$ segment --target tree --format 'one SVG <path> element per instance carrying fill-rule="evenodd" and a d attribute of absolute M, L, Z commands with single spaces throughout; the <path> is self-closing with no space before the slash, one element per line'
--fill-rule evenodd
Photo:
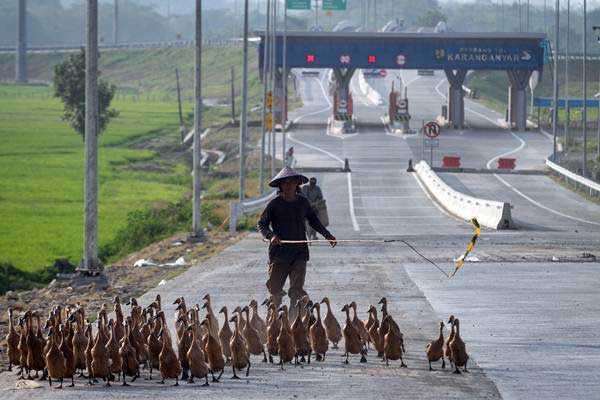
<path fill-rule="evenodd" d="M 67 60 L 55 66 L 54 77 L 54 96 L 60 98 L 64 105 L 63 120 L 68 121 L 75 131 L 85 137 L 85 49 L 82 48 L 80 52 L 69 56 Z M 98 82 L 98 95 L 99 133 L 104 130 L 111 118 L 118 116 L 118 111 L 114 109 L 109 109 L 110 104 L 114 96 L 117 87 L 102 80 Z"/>
<path fill-rule="evenodd" d="M 445 22 L 447 21 L 447 17 L 439 7 L 435 7 L 428 10 L 424 15 L 420 16 L 417 20 L 417 24 L 421 26 L 428 27 L 435 27 L 438 23 L 443 21 Z"/>

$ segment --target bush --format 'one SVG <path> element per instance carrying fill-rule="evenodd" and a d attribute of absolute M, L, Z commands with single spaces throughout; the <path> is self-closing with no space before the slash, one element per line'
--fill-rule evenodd
<path fill-rule="evenodd" d="M 38 287 L 44 286 L 56 277 L 56 273 L 65 273 L 74 272 L 75 266 L 65 259 L 57 259 L 53 265 L 42 269 L 42 271 L 34 273 L 20 270 L 10 263 L 0 261 L 0 294 L 4 294 L 10 290 L 29 290 Z"/>

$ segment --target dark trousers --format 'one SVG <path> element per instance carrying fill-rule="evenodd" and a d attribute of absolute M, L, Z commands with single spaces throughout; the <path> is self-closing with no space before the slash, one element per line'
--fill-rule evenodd
<path fill-rule="evenodd" d="M 289 275 L 290 284 L 288 296 L 290 297 L 290 316 L 296 315 L 296 310 L 295 306 L 297 301 L 307 294 L 303 289 L 306 273 L 306 261 L 302 260 L 297 260 L 291 263 L 276 261 L 269 264 L 269 278 L 266 285 L 272 297 L 272 302 L 278 307 L 280 306 L 282 299 L 286 294 L 283 288 Z"/>

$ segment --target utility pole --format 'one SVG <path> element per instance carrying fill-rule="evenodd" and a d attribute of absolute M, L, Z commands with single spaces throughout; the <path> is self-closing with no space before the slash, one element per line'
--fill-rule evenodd
<path fill-rule="evenodd" d="M 282 52 L 283 62 L 282 68 L 283 90 L 283 96 L 282 109 L 283 109 L 281 121 L 282 125 L 282 159 L 285 165 L 286 145 L 286 131 L 287 107 L 287 86 L 288 82 L 287 63 L 287 50 L 286 46 L 287 42 L 287 0 L 284 0 L 284 10 L 283 33 L 283 48 Z"/>
<path fill-rule="evenodd" d="M 239 201 L 242 202 L 245 198 L 245 147 L 247 131 L 247 96 L 248 64 L 248 22 L 249 0 L 244 0 L 244 24 L 243 61 L 242 84 L 242 106 L 240 124 L 240 167 L 239 171 L 240 175 Z"/>
<path fill-rule="evenodd" d="M 84 192 L 84 257 L 79 267 L 79 272 L 93 276 L 101 274 L 103 267 L 98 258 L 98 137 L 98 90 L 97 86 L 98 66 L 98 0 L 87 0 L 87 27 L 85 61 L 86 66 L 85 77 L 85 169 Z"/>
<path fill-rule="evenodd" d="M 599 88 L 597 100 L 598 101 L 597 116 L 597 156 L 600 160 L 600 69 L 599 71 L 598 82 Z M 600 30 L 600 26 L 593 26 L 593 30 L 594 32 Z M 600 43 L 600 36 L 597 37 L 597 42 Z"/>
<path fill-rule="evenodd" d="M 587 1 L 583 0 L 583 69 L 582 73 L 583 85 L 583 111 L 582 115 L 583 123 L 583 162 L 582 175 L 585 177 L 587 173 L 587 64 Z"/>
<path fill-rule="evenodd" d="M 568 146 L 568 141 L 570 118 L 570 107 L 569 102 L 570 98 L 569 87 L 569 58 L 570 36 L 570 0 L 567 0 L 567 30 L 565 52 L 565 103 L 566 101 L 565 108 L 566 114 L 564 130 L 565 142 L 565 150 Z"/>
<path fill-rule="evenodd" d="M 113 23 L 113 43 L 116 44 L 118 43 L 118 30 L 119 22 L 118 24 L 119 18 L 119 0 L 113 0 L 114 2 Z"/>
<path fill-rule="evenodd" d="M 18 0 L 17 25 L 16 67 L 15 82 L 23 84 L 28 82 L 27 65 L 27 50 L 26 19 L 26 0 Z"/>
<path fill-rule="evenodd" d="M 264 190 L 265 150 L 266 152 L 265 144 L 267 132 L 266 125 L 266 120 L 267 112 L 266 101 L 269 81 L 268 76 L 270 56 L 270 0 L 267 0 L 266 17 L 266 26 L 263 47 L 263 60 L 262 81 L 263 85 L 262 100 L 262 106 L 261 117 L 262 121 L 261 126 L 261 147 L 259 181 L 260 193 L 262 194 Z"/>
<path fill-rule="evenodd" d="M 271 64 L 271 69 L 270 73 L 272 97 L 275 98 L 275 91 L 276 69 L 277 69 L 276 62 L 276 43 L 277 21 L 277 0 L 273 0 L 272 14 L 272 44 L 271 42 L 272 50 L 271 55 L 272 59 Z M 271 138 L 271 176 L 275 176 L 276 158 L 276 135 L 275 122 L 273 117 L 272 121 Z"/>
<path fill-rule="evenodd" d="M 195 70 L 194 74 L 195 90 L 194 124 L 193 147 L 193 187 L 192 224 L 191 241 L 197 241 L 202 240 L 204 236 L 201 220 L 201 118 L 202 97 L 201 84 L 202 43 L 202 0 L 196 0 L 195 19 Z"/>
<path fill-rule="evenodd" d="M 185 129 L 183 120 L 182 109 L 181 99 L 180 82 L 179 77 L 178 68 L 175 68 L 176 80 L 177 97 L 178 103 L 178 109 L 180 125 L 180 132 L 182 145 L 183 145 L 185 136 Z"/>
<path fill-rule="evenodd" d="M 231 113 L 232 123 L 235 123 L 236 119 L 235 102 L 235 85 L 234 87 L 235 77 L 234 68 L 232 65 L 230 71 L 231 79 L 231 109 Z"/>
<path fill-rule="evenodd" d="M 557 133 L 558 111 L 558 63 L 559 41 L 559 20 L 560 0 L 556 0 L 555 15 L 555 25 L 554 56 L 553 86 L 553 114 L 552 118 L 553 124 L 552 123 L 553 139 L 553 162 L 557 163 Z"/>

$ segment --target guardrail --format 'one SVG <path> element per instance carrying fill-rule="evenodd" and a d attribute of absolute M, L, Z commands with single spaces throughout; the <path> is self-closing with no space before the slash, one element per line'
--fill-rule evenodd
<path fill-rule="evenodd" d="M 239 218 L 253 213 L 264 208 L 277 194 L 277 190 L 272 190 L 255 199 L 251 199 L 241 202 L 234 202 L 230 203 L 229 222 L 229 233 L 235 233 L 236 231 L 237 223 Z"/>
<path fill-rule="evenodd" d="M 570 183 L 569 180 L 581 185 L 589 189 L 590 196 L 595 192 L 597 196 L 600 195 L 600 184 L 595 182 L 580 175 L 576 174 L 561 166 L 555 163 L 548 158 L 546 160 L 546 165 L 551 169 L 560 175 Z"/>
<path fill-rule="evenodd" d="M 509 203 L 489 200 L 472 197 L 459 192 L 453 189 L 441 179 L 437 175 L 429 166 L 425 161 L 420 161 L 414 168 L 419 179 L 435 199 L 439 203 L 450 213 L 469 222 L 475 216 L 480 224 L 486 227 L 494 229 L 510 229 L 513 225 L 511 214 L 511 207 Z"/>

